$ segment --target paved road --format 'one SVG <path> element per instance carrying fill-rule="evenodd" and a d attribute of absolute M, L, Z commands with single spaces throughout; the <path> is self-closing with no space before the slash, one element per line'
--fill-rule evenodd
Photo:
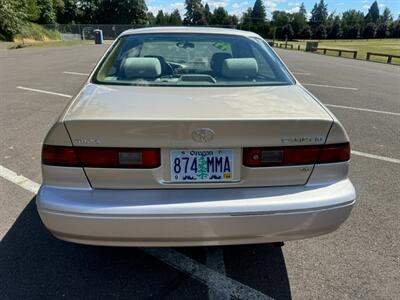
<path fill-rule="evenodd" d="M 226 276 L 234 281 L 236 288 L 244 287 L 242 297 L 258 291 L 270 297 L 281 299 L 359 298 L 368 299 L 396 299 L 400 293 L 400 244 L 400 198 L 400 71 L 400 67 L 310 54 L 294 51 L 278 50 L 281 56 L 300 81 L 315 95 L 330 107 L 348 130 L 354 149 L 362 155 L 353 155 L 350 175 L 358 191 L 358 202 L 349 221 L 335 233 L 310 240 L 288 242 L 283 248 L 270 245 L 232 246 L 221 248 Z M 209 269 L 195 271 L 198 266 L 216 267 L 209 261 L 211 248 L 194 248 L 174 249 L 186 257 L 194 259 L 195 264 L 189 273 L 181 272 L 189 263 L 178 261 L 173 267 L 136 248 L 115 248 L 80 246 L 56 240 L 43 228 L 35 210 L 33 194 L 4 179 L 0 178 L 0 295 L 0 299 L 35 298 L 150 298 L 205 298 L 226 299 L 226 280 L 212 277 Z M 88 73 L 105 50 L 105 46 L 84 45 L 54 48 L 0 51 L 0 164 L 36 182 L 40 182 L 40 155 L 41 143 L 48 129 L 69 100 L 65 97 L 17 89 L 17 86 L 46 90 L 63 94 L 75 94 L 85 77 L 64 72 Z M 209 287 L 219 288 L 219 293 Z"/>

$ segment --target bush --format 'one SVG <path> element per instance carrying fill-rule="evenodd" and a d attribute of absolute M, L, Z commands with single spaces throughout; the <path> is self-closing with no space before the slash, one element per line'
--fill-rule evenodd
<path fill-rule="evenodd" d="M 52 40 L 59 40 L 61 39 L 61 35 L 58 31 L 51 29 L 45 29 L 44 27 L 34 23 L 28 23 L 20 29 L 20 33 L 15 36 L 15 39 L 30 39 L 39 41 Z"/>
<path fill-rule="evenodd" d="M 13 0 L 0 0 L 0 38 L 7 40 L 12 40 L 14 35 L 18 33 L 24 24 L 26 18 L 26 14 L 22 11 L 20 2 Z"/>

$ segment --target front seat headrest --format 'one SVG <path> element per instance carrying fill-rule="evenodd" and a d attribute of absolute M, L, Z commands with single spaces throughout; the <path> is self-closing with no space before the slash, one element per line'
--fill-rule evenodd
<path fill-rule="evenodd" d="M 258 72 L 258 66 L 257 61 L 253 58 L 230 58 L 223 61 L 222 70 L 222 75 L 227 78 L 243 79 L 247 79 L 255 77 Z"/>
<path fill-rule="evenodd" d="M 123 67 L 124 73 L 126 78 L 155 78 L 161 76 L 161 65 L 159 59 L 151 57 L 127 57 L 123 62 Z"/>
<path fill-rule="evenodd" d="M 210 66 L 212 70 L 215 74 L 220 75 L 222 70 L 222 65 L 225 59 L 230 58 L 233 56 L 229 53 L 219 52 L 213 54 L 210 61 Z"/>

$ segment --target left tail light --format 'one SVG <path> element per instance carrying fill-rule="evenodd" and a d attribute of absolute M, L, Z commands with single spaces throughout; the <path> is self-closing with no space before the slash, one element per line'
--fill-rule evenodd
<path fill-rule="evenodd" d="M 141 168 L 143 169 L 159 167 L 161 163 L 160 154 L 160 149 L 156 148 L 111 148 L 89 147 L 54 146 L 44 145 L 42 151 L 42 163 L 46 165 L 80 167 L 111 168 Z"/>

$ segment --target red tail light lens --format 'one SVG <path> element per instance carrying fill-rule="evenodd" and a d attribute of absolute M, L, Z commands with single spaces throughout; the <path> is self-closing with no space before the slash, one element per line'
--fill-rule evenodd
<path fill-rule="evenodd" d="M 42 153 L 42 163 L 47 165 L 68 166 L 90 167 L 107 168 L 154 168 L 159 167 L 161 163 L 160 154 L 160 149 L 152 148 L 116 148 L 82 147 L 72 147 L 52 146 L 44 145 Z"/>
<path fill-rule="evenodd" d="M 43 145 L 42 152 L 42 164 L 48 165 L 67 166 L 79 166 L 78 159 L 74 150 L 72 147 L 56 146 Z"/>
<path fill-rule="evenodd" d="M 305 146 L 283 147 L 268 147 L 244 148 L 243 153 L 243 165 L 250 167 L 286 166 L 295 165 L 301 165 L 321 163 L 330 163 L 346 161 L 350 159 L 350 147 L 349 143 L 344 143 L 342 144 L 325 145 L 315 146 Z"/>

